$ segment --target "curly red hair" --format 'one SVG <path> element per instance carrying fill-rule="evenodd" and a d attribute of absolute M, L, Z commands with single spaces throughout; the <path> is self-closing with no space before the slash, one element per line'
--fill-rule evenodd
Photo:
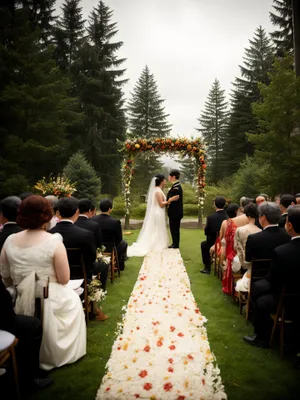
<path fill-rule="evenodd" d="M 53 218 L 53 213 L 51 205 L 49 201 L 43 197 L 38 195 L 33 195 L 23 200 L 20 206 L 17 221 L 18 224 L 25 229 L 36 229 L 41 228 L 44 224 L 49 222 Z"/>

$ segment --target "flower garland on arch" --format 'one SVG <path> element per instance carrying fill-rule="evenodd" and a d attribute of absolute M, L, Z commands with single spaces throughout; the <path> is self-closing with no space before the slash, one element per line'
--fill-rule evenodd
<path fill-rule="evenodd" d="M 132 179 L 134 172 L 134 159 L 137 154 L 150 151 L 155 153 L 180 152 L 183 156 L 194 157 L 196 164 L 196 194 L 198 202 L 199 212 L 200 217 L 202 221 L 204 204 L 206 182 L 205 181 L 206 166 L 205 157 L 205 149 L 200 139 L 176 138 L 168 138 L 144 139 L 139 138 L 125 141 L 123 151 L 126 155 L 125 161 L 122 169 L 124 186 L 124 196 L 126 211 L 125 219 L 126 225 L 129 223 L 129 218 L 131 205 L 130 198 L 130 188 Z M 128 229 L 129 225 L 125 227 Z"/>

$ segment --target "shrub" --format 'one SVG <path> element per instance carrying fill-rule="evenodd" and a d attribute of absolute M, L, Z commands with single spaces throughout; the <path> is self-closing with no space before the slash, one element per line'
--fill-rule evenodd
<path fill-rule="evenodd" d="M 184 216 L 187 217 L 197 217 L 198 215 L 198 206 L 195 204 L 185 204 L 184 207 Z"/>
<path fill-rule="evenodd" d="M 101 182 L 96 172 L 90 163 L 86 159 L 84 155 L 80 150 L 69 159 L 68 163 L 64 169 L 64 175 L 72 182 L 76 182 L 76 192 L 73 194 L 78 198 L 88 198 L 95 202 L 96 202 L 99 197 L 101 189 Z"/>

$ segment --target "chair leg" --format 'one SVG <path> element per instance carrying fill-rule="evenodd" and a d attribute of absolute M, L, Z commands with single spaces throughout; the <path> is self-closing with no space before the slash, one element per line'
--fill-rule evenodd
<path fill-rule="evenodd" d="M 250 305 L 250 295 L 249 293 L 247 297 L 246 310 L 246 318 L 247 324 L 249 319 Z"/>
<path fill-rule="evenodd" d="M 275 336 L 276 329 L 278 322 L 278 316 L 276 313 L 276 317 L 275 315 L 273 326 L 271 335 L 269 343 L 270 346 L 272 346 Z"/>
<path fill-rule="evenodd" d="M 284 316 L 284 311 L 283 309 L 281 314 L 280 331 L 280 355 L 283 360 L 284 357 L 284 327 L 285 323 Z"/>
<path fill-rule="evenodd" d="M 16 386 L 16 390 L 18 398 L 19 399 L 21 399 L 19 384 L 18 373 L 17 363 L 15 354 L 15 350 L 14 348 L 18 342 L 18 340 L 16 339 L 12 346 L 10 351 L 11 353 L 13 367 L 15 382 Z"/>

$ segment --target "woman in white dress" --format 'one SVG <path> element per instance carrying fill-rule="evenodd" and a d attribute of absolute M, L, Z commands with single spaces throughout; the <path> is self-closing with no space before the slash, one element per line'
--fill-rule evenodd
<path fill-rule="evenodd" d="M 139 256 L 137 257 L 142 257 L 153 251 L 160 251 L 168 248 L 169 240 L 166 218 L 166 207 L 172 202 L 178 200 L 179 196 L 174 196 L 167 201 L 163 189 L 165 186 L 166 180 L 163 174 L 157 174 L 151 181 L 147 197 L 147 208 L 145 217 L 141 231 L 136 242 L 128 248 L 127 253 L 128 257 Z"/>
<path fill-rule="evenodd" d="M 48 298 L 44 300 L 43 321 L 43 335 L 40 353 L 40 368 L 47 370 L 67 364 L 73 363 L 86 354 L 86 324 L 80 297 L 70 288 L 66 285 L 70 278 L 70 271 L 66 251 L 60 234 L 51 234 L 46 232 L 46 227 L 52 217 L 52 211 L 50 203 L 41 196 L 30 196 L 21 203 L 17 223 L 26 230 L 9 236 L 2 249 L 0 264 L 2 277 L 6 286 L 16 285 L 18 294 L 16 306 L 16 312 L 25 315 L 34 315 L 35 299 L 37 297 L 39 284 L 46 283 L 49 279 L 49 293 Z"/>

